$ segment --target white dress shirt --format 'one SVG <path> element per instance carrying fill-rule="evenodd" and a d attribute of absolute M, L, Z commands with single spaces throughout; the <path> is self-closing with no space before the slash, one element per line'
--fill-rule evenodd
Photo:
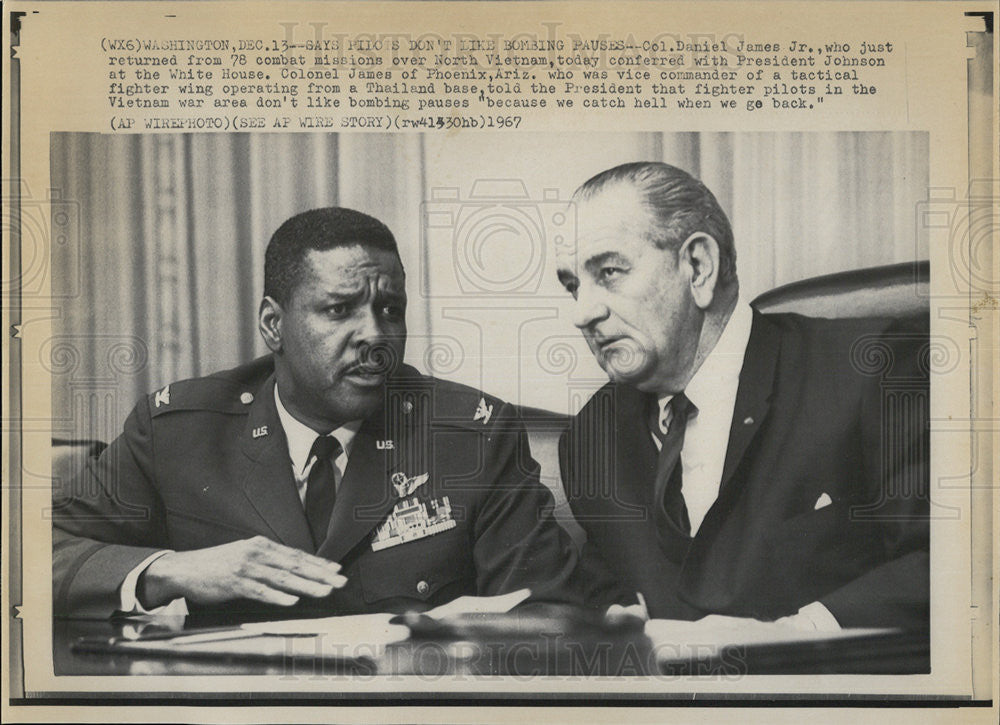
<path fill-rule="evenodd" d="M 685 430 L 681 458 L 683 487 L 682 492 L 691 525 L 692 536 L 697 532 L 706 514 L 718 496 L 739 383 L 739 377 L 751 330 L 752 312 L 749 306 L 738 302 L 715 347 L 703 362 L 684 390 L 684 394 L 698 411 L 689 417 Z M 666 434 L 670 424 L 671 410 L 668 405 L 673 396 L 669 395 L 659 399 L 661 431 Z M 654 442 L 660 447 L 659 439 L 653 435 Z"/>
<path fill-rule="evenodd" d="M 751 308 L 739 300 L 716 345 L 688 383 L 684 393 L 698 411 L 688 418 L 681 453 L 682 479 L 682 493 L 691 525 L 691 536 L 695 535 L 719 493 L 739 384 L 739 378 L 750 336 L 753 316 Z M 826 607 L 818 602 L 813 602 L 799 609 L 797 614 L 777 620 L 798 629 L 831 631 L 840 629 L 839 624 Z M 669 428 L 672 411 L 668 405 L 673 395 L 659 398 L 659 421 L 664 436 Z M 650 432 L 655 444 L 660 448 L 660 440 Z"/>
<path fill-rule="evenodd" d="M 314 443 L 319 434 L 298 420 L 285 408 L 275 385 L 275 402 L 279 419 L 287 439 L 293 474 L 300 498 L 304 506 L 309 473 L 316 458 L 310 459 L 309 454 Z M 339 488 L 356 434 L 362 423 L 361 419 L 346 424 L 328 434 L 336 438 L 343 450 L 334 461 L 335 479 L 335 486 Z"/>
<path fill-rule="evenodd" d="M 308 482 L 308 475 L 316 459 L 309 456 L 313 444 L 319 434 L 295 418 L 282 403 L 276 384 L 274 396 L 278 416 L 286 437 L 293 476 L 296 484 L 300 500 L 304 506 Z M 138 600 L 136 591 L 139 577 L 155 560 L 172 551 L 164 550 L 153 553 L 128 573 L 120 588 L 120 612 L 128 614 L 185 615 L 189 612 L 184 598 L 178 598 L 167 604 L 152 610 L 145 610 Z M 336 438 L 341 446 L 343 452 L 334 460 L 335 486 L 339 488 L 356 434 L 362 424 L 361 420 L 349 422 L 328 434 Z"/>

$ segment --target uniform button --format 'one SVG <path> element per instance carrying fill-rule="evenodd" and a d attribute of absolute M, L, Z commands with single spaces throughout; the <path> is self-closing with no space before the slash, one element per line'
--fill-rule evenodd
<path fill-rule="evenodd" d="M 246 405 L 252 403 L 254 399 L 253 393 L 247 392 L 243 392 L 240 397 L 241 402 Z"/>
<path fill-rule="evenodd" d="M 429 590 L 429 585 L 426 580 L 422 580 L 417 583 L 416 588 L 417 592 L 422 595 L 426 594 Z"/>

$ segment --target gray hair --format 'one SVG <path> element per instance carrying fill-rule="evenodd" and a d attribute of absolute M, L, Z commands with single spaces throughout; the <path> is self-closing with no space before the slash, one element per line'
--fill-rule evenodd
<path fill-rule="evenodd" d="M 629 184 L 642 194 L 642 201 L 652 215 L 654 223 L 650 227 L 651 241 L 662 249 L 671 249 L 676 253 L 683 242 L 693 233 L 702 232 L 711 235 L 719 245 L 719 281 L 724 287 L 736 281 L 736 254 L 730 222 L 710 190 L 700 181 L 681 169 L 662 162 L 636 162 L 624 164 L 602 172 L 583 183 L 574 194 L 574 200 L 585 201 L 593 198 L 606 189 L 617 184 Z"/>

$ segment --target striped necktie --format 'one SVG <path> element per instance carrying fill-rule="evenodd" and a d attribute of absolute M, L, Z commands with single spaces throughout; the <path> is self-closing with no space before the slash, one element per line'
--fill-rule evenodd
<path fill-rule="evenodd" d="M 651 426 L 653 433 L 661 443 L 661 447 L 657 462 L 657 473 L 654 490 L 654 515 L 658 526 L 669 525 L 685 534 L 690 535 L 691 527 L 682 491 L 682 466 L 680 460 L 686 426 L 689 417 L 698 410 L 682 393 L 678 393 L 667 403 L 670 413 L 667 417 L 669 426 L 665 434 L 659 423 L 659 405 L 655 405 L 657 419 L 653 421 Z"/>

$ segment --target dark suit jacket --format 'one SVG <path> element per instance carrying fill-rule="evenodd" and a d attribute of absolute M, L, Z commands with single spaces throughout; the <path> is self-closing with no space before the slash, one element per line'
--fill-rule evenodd
<path fill-rule="evenodd" d="M 925 321 L 903 326 L 875 320 L 817 320 L 794 315 L 755 314 L 744 360 L 719 495 L 693 539 L 681 545 L 657 531 L 651 511 L 657 452 L 646 425 L 647 396 L 628 387 L 608 383 L 585 405 L 559 443 L 563 480 L 572 511 L 589 536 L 587 547 L 644 596 L 653 617 L 692 619 L 715 613 L 769 620 L 796 612 L 802 606 L 818 599 L 845 626 L 899 626 L 920 628 L 928 625 L 928 390 Z M 825 494 L 833 503 L 818 508 Z"/>
<path fill-rule="evenodd" d="M 574 574 L 577 556 L 571 541 L 551 516 L 552 496 L 539 482 L 537 465 L 530 455 L 526 435 L 507 404 L 463 386 L 422 376 L 407 367 L 387 384 L 384 412 L 365 422 L 356 437 L 338 495 L 327 538 L 317 554 L 340 562 L 349 584 L 327 599 L 305 602 L 297 609 L 274 609 L 239 601 L 224 608 L 258 616 L 309 615 L 426 609 L 464 594 L 491 595 L 529 587 L 538 599 L 578 603 L 595 593 L 594 582 L 582 582 Z M 193 550 L 260 535 L 292 547 L 313 551 L 306 517 L 295 486 L 286 441 L 274 404 L 272 362 L 265 357 L 252 364 L 204 378 L 178 382 L 141 400 L 125 423 L 124 432 L 54 503 L 54 610 L 57 615 L 108 617 L 118 607 L 118 589 L 129 571 L 157 549 Z M 370 544 L 374 531 L 398 502 L 390 478 L 397 471 L 411 477 L 429 473 L 429 481 L 414 493 L 422 503 L 448 498 L 457 527 L 375 552 Z M 474 419 L 481 399 L 490 411 L 488 419 Z"/>

